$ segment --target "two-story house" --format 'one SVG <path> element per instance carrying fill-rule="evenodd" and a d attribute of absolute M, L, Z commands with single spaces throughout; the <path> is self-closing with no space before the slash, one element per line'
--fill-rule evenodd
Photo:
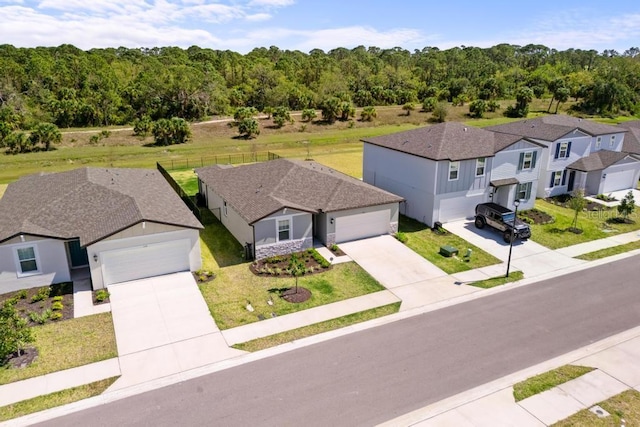
<path fill-rule="evenodd" d="M 577 188 L 583 188 L 587 194 L 593 195 L 632 188 L 637 184 L 640 173 L 640 162 L 638 158 L 623 150 L 624 139 L 628 129 L 622 127 L 606 125 L 583 119 L 562 115 L 554 115 L 519 121 L 487 128 L 491 131 L 524 137 L 544 146 L 541 162 L 540 181 L 537 192 L 537 197 L 546 197 L 569 193 Z"/>
<path fill-rule="evenodd" d="M 537 193 L 539 168 L 542 151 L 542 145 L 521 136 L 492 132 L 454 122 L 440 124 L 363 140 L 363 181 L 403 197 L 405 201 L 401 206 L 401 213 L 431 226 L 436 222 L 446 222 L 473 216 L 476 204 L 493 201 L 504 206 L 512 206 L 515 199 L 521 200 L 521 208 L 532 208 Z"/>

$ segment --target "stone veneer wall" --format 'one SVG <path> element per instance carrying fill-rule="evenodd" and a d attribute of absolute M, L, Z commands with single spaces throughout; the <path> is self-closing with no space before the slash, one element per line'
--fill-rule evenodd
<path fill-rule="evenodd" d="M 292 240 L 266 245 L 256 247 L 255 252 L 255 258 L 258 260 L 268 258 L 273 256 L 290 254 L 291 253 L 299 252 L 313 247 L 313 238 L 311 237 L 302 239 Z"/>
<path fill-rule="evenodd" d="M 390 228 L 390 234 L 395 235 L 398 231 L 399 223 L 397 222 L 391 222 L 390 225 L 389 230 Z"/>

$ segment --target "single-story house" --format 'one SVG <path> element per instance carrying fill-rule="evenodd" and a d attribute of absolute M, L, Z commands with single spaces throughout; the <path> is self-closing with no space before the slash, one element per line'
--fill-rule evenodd
<path fill-rule="evenodd" d="M 196 169 L 199 183 L 199 191 L 206 205 L 245 249 L 246 256 L 258 259 L 300 251 L 312 247 L 314 237 L 326 245 L 397 232 L 399 205 L 402 198 L 315 162 L 279 159 L 262 163 L 233 167 L 220 165 Z"/>
<path fill-rule="evenodd" d="M 524 137 L 492 132 L 455 122 L 446 122 L 434 125 L 363 140 L 363 181 L 401 196 L 407 201 L 401 205 L 401 213 L 431 226 L 437 222 L 444 223 L 455 220 L 473 217 L 476 204 L 491 201 L 512 209 L 517 198 L 522 209 L 533 208 L 535 200 L 543 146 Z"/>
<path fill-rule="evenodd" d="M 0 202 L 0 293 L 26 288 L 42 286 L 71 280 L 72 269 L 89 268 L 93 288 L 97 289 L 121 282 L 180 271 L 194 271 L 201 267 L 199 232 L 202 226 L 158 171 L 145 169 L 84 168 L 65 172 L 26 176 L 9 185 Z"/>

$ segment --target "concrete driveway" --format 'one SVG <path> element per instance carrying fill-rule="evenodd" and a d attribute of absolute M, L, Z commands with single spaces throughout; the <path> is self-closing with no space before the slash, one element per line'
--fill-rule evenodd
<path fill-rule="evenodd" d="M 541 245 L 530 239 L 526 241 L 514 240 L 512 255 L 512 268 L 522 271 L 527 278 L 538 276 L 557 270 L 581 264 L 585 262 L 557 252 Z M 489 227 L 481 229 L 476 228 L 473 220 L 461 220 L 444 224 L 444 228 L 494 256 L 504 262 L 508 261 L 509 245 L 503 241 L 501 233 Z"/>
<path fill-rule="evenodd" d="M 167 275 L 117 284 L 109 287 L 111 305 L 122 376 L 110 389 L 117 389 L 191 369 L 245 353 L 228 347 L 210 314 L 207 306 L 191 274 L 187 272 Z"/>
<path fill-rule="evenodd" d="M 389 290 L 401 286 L 447 275 L 444 271 L 435 266 L 390 235 L 386 235 L 339 244 L 340 248 L 351 258 L 377 280 Z"/>

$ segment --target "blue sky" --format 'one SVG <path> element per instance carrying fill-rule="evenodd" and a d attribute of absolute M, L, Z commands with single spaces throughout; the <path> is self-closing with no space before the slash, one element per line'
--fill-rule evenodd
<path fill-rule="evenodd" d="M 307 52 L 317 47 L 326 51 L 338 47 L 352 48 L 359 45 L 387 48 L 398 46 L 411 50 L 431 46 L 446 49 L 457 45 L 487 47 L 502 43 L 524 45 L 532 42 L 561 50 L 571 48 L 603 50 L 616 49 L 621 53 L 628 48 L 640 45 L 640 7 L 632 0 L 539 1 L 534 2 L 500 1 L 450 1 L 408 0 L 395 2 L 370 0 L 133 0 L 0 0 L 0 42 L 22 47 L 55 46 L 66 43 L 85 49 L 104 47 L 197 46 L 232 50 L 245 53 L 256 47 L 277 46 L 282 49 L 297 49 Z"/>

